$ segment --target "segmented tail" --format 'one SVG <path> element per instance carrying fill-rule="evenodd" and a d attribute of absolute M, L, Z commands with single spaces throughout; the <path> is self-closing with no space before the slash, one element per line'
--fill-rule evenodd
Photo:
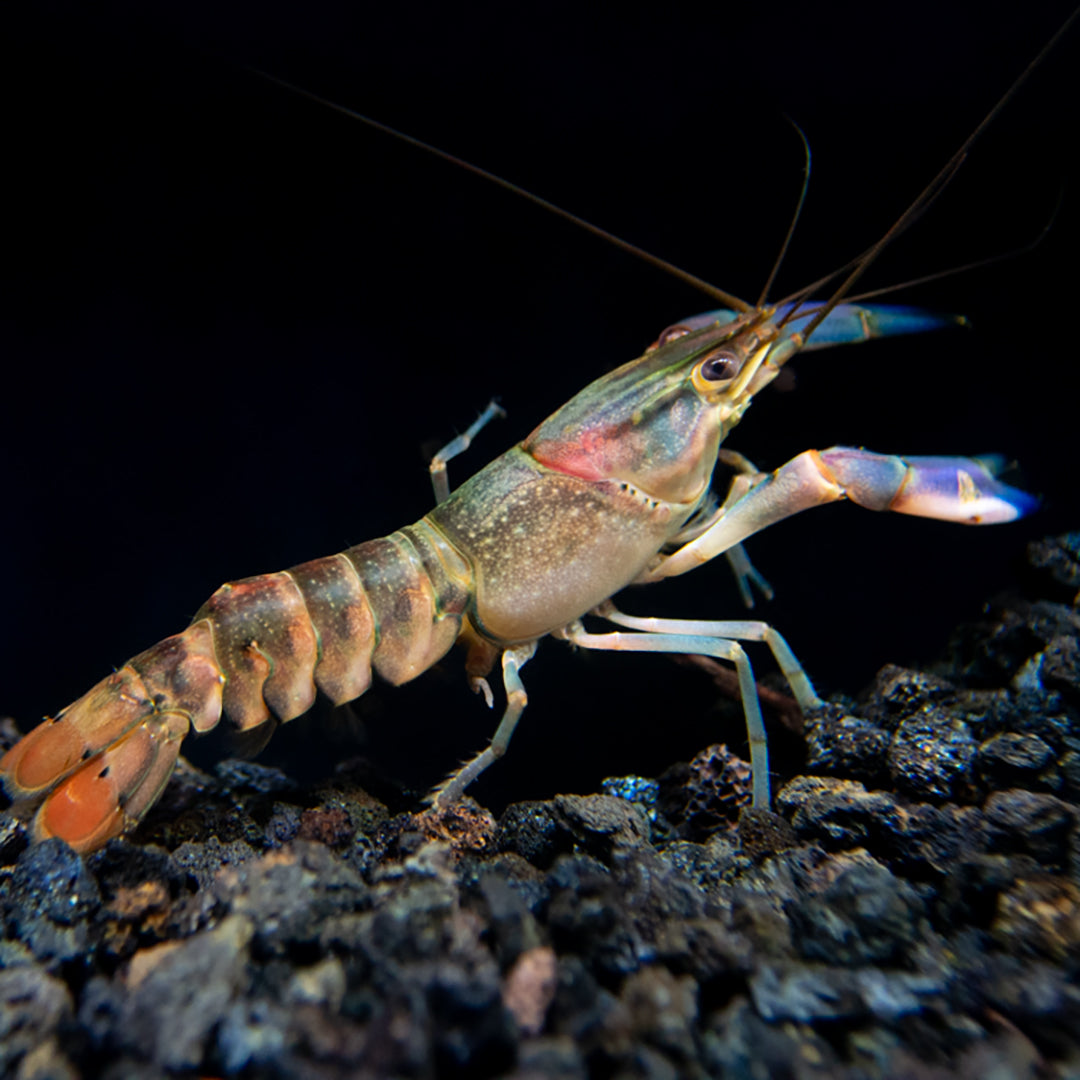
<path fill-rule="evenodd" d="M 216 591 L 188 628 L 137 655 L 71 705 L 30 732 L 0 760 L 0 774 L 17 810 L 37 808 L 32 828 L 34 840 L 60 836 L 77 851 L 88 852 L 134 827 L 161 794 L 175 765 L 183 738 L 193 729 L 201 734 L 215 727 L 224 715 L 241 731 L 291 720 L 310 709 L 319 689 L 336 705 L 357 698 L 370 686 L 373 669 L 395 686 L 417 676 L 446 654 L 458 636 L 471 582 L 468 565 L 434 528 L 424 521 L 396 533 L 290 569 L 226 584 Z"/>

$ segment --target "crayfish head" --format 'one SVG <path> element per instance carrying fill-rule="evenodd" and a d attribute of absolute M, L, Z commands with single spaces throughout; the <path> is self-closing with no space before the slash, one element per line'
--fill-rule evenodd
<path fill-rule="evenodd" d="M 695 329 L 681 325 L 669 328 L 644 355 L 596 380 L 540 425 L 523 443 L 523 448 L 547 466 L 591 480 L 618 480 L 669 504 L 694 504 L 707 492 L 720 445 L 727 432 L 738 423 L 754 395 L 779 373 L 769 356 L 777 336 L 767 308 Z"/>

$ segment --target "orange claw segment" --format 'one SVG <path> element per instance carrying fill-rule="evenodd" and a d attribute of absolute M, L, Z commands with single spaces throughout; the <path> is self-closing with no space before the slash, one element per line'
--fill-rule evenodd
<path fill-rule="evenodd" d="M 189 727 L 187 717 L 175 713 L 164 715 L 138 727 L 126 737 L 89 761 L 59 785 L 45 800 L 34 819 L 33 832 L 36 841 L 55 836 L 63 839 L 75 850 L 82 853 L 92 851 L 135 824 L 161 791 L 173 769 L 181 742 Z"/>

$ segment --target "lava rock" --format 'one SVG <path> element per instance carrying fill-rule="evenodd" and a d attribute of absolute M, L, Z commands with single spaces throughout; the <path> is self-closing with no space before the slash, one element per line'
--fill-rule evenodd
<path fill-rule="evenodd" d="M 768 809 L 748 806 L 742 810 L 739 820 L 739 830 L 740 850 L 749 859 L 756 862 L 792 846 L 796 841 L 796 832 L 784 818 Z"/>
<path fill-rule="evenodd" d="M 344 810 L 354 833 L 366 835 L 373 835 L 391 815 L 385 804 L 361 786 L 353 782 L 346 776 L 337 776 L 333 781 L 318 785 L 313 791 L 319 810 Z"/>
<path fill-rule="evenodd" d="M 618 979 L 635 971 L 652 953 L 638 933 L 619 886 L 602 864 L 587 856 L 564 856 L 556 864 L 549 876 L 550 899 L 546 913 L 549 932 L 557 949 L 582 955 L 601 977 Z"/>
<path fill-rule="evenodd" d="M 355 835 L 355 830 L 345 809 L 341 807 L 320 807 L 307 809 L 302 812 L 296 838 L 300 840 L 324 844 L 331 847 L 341 847 L 351 842 Z"/>
<path fill-rule="evenodd" d="M 484 893 L 480 885 L 490 878 L 497 878 L 520 898 L 526 909 L 535 915 L 547 899 L 546 875 L 515 852 L 505 852 L 486 858 L 459 856 L 454 869 L 456 878 L 463 893 Z"/>
<path fill-rule="evenodd" d="M 461 965 L 449 957 L 424 973 L 421 982 L 433 1026 L 433 1054 L 438 1074 L 454 1076 L 494 1076 L 508 1069 L 513 1062 L 517 1036 L 513 1018 L 503 1005 L 498 969 L 492 961 Z"/>
<path fill-rule="evenodd" d="M 923 912 L 923 903 L 911 886 L 868 857 L 855 859 L 844 856 L 834 858 L 817 868 L 796 899 L 784 905 L 791 925 L 793 942 L 803 958 L 851 966 L 876 963 L 895 964 L 901 962 L 918 935 Z"/>
<path fill-rule="evenodd" d="M 80 1080 L 80 1075 L 60 1046 L 58 1038 L 54 1036 L 38 1044 L 23 1057 L 14 1075 L 15 1080 Z"/>
<path fill-rule="evenodd" d="M 1028 562 L 1035 569 L 1043 571 L 1069 593 L 1074 595 L 1080 588 L 1080 532 L 1071 532 L 1065 534 L 1030 542 L 1027 549 Z"/>
<path fill-rule="evenodd" d="M 19 1060 L 39 1047 L 50 1042 L 73 1011 L 72 997 L 65 983 L 32 964 L 0 970 L 0 1075 L 12 1075 Z"/>
<path fill-rule="evenodd" d="M 291 1026 L 292 1010 L 262 998 L 254 1000 L 239 1000 L 232 1002 L 223 1014 L 217 1034 L 217 1053 L 226 1074 L 233 1075 L 248 1067 L 269 1068 L 280 1062 L 295 1043 L 297 1037 Z"/>
<path fill-rule="evenodd" d="M 617 777 L 608 777 L 601 781 L 601 789 L 603 794 L 622 799 L 640 805 L 651 819 L 655 814 L 659 793 L 659 782 L 649 778 L 629 775 Z"/>
<path fill-rule="evenodd" d="M 955 925 L 988 929 L 997 913 L 999 895 L 1020 876 L 1038 874 L 1039 866 L 1028 856 L 1008 856 L 982 853 L 965 857 L 956 861 L 941 886 L 937 903 L 939 920 L 944 930 Z"/>
<path fill-rule="evenodd" d="M 678 1062 L 684 1062 L 693 1058 L 695 1049 L 692 1027 L 698 1016 L 697 985 L 690 976 L 676 976 L 665 968 L 649 966 L 631 975 L 624 982 L 620 998 L 628 1013 L 635 1033 Z"/>
<path fill-rule="evenodd" d="M 389 871 L 376 882 L 371 894 L 372 910 L 332 914 L 322 919 L 319 946 L 349 953 L 358 967 L 366 971 L 383 971 L 396 979 L 407 965 L 438 961 L 447 947 L 447 941 L 456 933 L 469 931 L 475 915 L 457 920 L 461 897 L 452 873 L 442 872 L 438 856 L 447 850 L 444 845 L 431 844 L 394 873 Z"/>
<path fill-rule="evenodd" d="M 287 847 L 222 870 L 214 880 L 214 891 L 233 913 L 247 917 L 254 925 L 260 947 L 280 953 L 292 944 L 318 941 L 322 921 L 329 916 L 362 908 L 370 903 L 368 887 L 353 870 L 323 846 L 299 841 Z"/>
<path fill-rule="evenodd" d="M 533 864 L 543 869 L 550 867 L 559 855 L 569 853 L 573 847 L 573 837 L 565 829 L 552 804 L 547 802 L 519 802 L 508 805 L 499 821 L 495 842 L 496 850 L 516 852 Z"/>
<path fill-rule="evenodd" d="M 278 848 L 296 838 L 300 831 L 303 812 L 300 807 L 287 802 L 275 801 L 271 807 L 271 813 L 264 828 L 264 834 L 267 844 L 270 848 Z"/>
<path fill-rule="evenodd" d="M 942 709 L 934 706 L 922 706 L 919 711 L 904 718 L 895 730 L 887 757 L 888 771 L 899 790 L 921 799 L 943 801 L 951 797 L 965 797 L 971 793 L 972 767 L 978 747 L 965 722 L 953 718 Z"/>
<path fill-rule="evenodd" d="M 996 941 L 1013 954 L 1039 955 L 1058 962 L 1080 958 L 1080 890 L 1075 883 L 1042 875 L 1016 881 L 999 896 L 997 914 L 990 930 Z"/>
<path fill-rule="evenodd" d="M 862 712 L 866 719 L 890 732 L 894 731 L 903 720 L 921 712 L 925 706 L 943 702 L 955 695 L 955 688 L 952 683 L 936 675 L 892 665 L 886 665 L 878 672 Z"/>
<path fill-rule="evenodd" d="M 478 890 L 483 898 L 492 930 L 496 958 L 505 970 L 524 953 L 544 944 L 544 937 L 532 912 L 520 892 L 500 873 L 490 871 L 483 874 L 478 881 Z"/>
<path fill-rule="evenodd" d="M 776 805 L 781 812 L 792 816 L 792 824 L 798 837 L 817 840 L 828 848 L 835 849 L 869 846 L 884 835 L 897 833 L 903 830 L 908 815 L 894 795 L 880 791 L 868 792 L 862 783 L 855 781 L 803 776 L 791 780 L 776 796 Z"/>
<path fill-rule="evenodd" d="M 241 840 L 223 843 L 213 834 L 203 841 L 189 841 L 179 846 L 172 854 L 172 860 L 178 871 L 191 877 L 200 889 L 210 889 L 217 875 L 226 868 L 236 867 L 256 858 L 258 853 L 253 847 Z"/>
<path fill-rule="evenodd" d="M 1058 1028 L 1057 1043 L 1061 1043 L 1061 1030 L 1070 1033 L 1065 1042 L 1069 1052 L 1075 1053 L 1077 1026 L 1080 1022 L 1080 988 L 1074 985 L 1074 978 L 1062 965 L 1043 960 L 1009 954 L 996 949 L 988 949 L 985 936 L 981 935 L 972 941 L 954 937 L 953 1008 L 970 1012 L 991 1009 L 1009 1018 L 1014 1023 L 1044 1033 Z"/>
<path fill-rule="evenodd" d="M 874 784 L 886 777 L 885 759 L 891 740 L 890 732 L 868 720 L 827 709 L 808 723 L 806 730 L 807 758 L 806 767 L 810 772 L 834 775 Z"/>
<path fill-rule="evenodd" d="M 572 1038 L 564 1035 L 528 1039 L 521 1044 L 518 1051 L 517 1068 L 507 1080 L 586 1080 L 588 1073 L 586 1062 L 581 1051 Z"/>
<path fill-rule="evenodd" d="M 205 1058 L 213 1032 L 232 1001 L 243 991 L 247 981 L 247 951 L 254 929 L 249 919 L 232 915 L 215 928 L 196 935 L 183 942 L 158 945 L 136 954 L 126 977 L 117 1023 L 111 1037 L 115 1043 L 133 1054 L 172 1070 L 195 1069 Z"/>
<path fill-rule="evenodd" d="M 26 823 L 6 810 L 0 814 L 0 866 L 6 866 L 11 865 L 29 844 L 29 834 Z"/>
<path fill-rule="evenodd" d="M 660 853 L 660 857 L 674 869 L 695 883 L 702 892 L 708 894 L 716 892 L 722 884 L 729 882 L 738 868 L 749 864 L 749 860 L 739 852 L 736 842 L 727 833 L 713 837 L 706 845 L 687 841 L 677 841 L 667 845 Z"/>
<path fill-rule="evenodd" d="M 26 849 L 19 858 L 11 875 L 0 883 L 0 908 L 14 935 L 40 959 L 51 961 L 70 960 L 91 950 L 91 921 L 100 911 L 101 899 L 97 883 L 80 857 L 61 840 L 50 839 Z"/>
<path fill-rule="evenodd" d="M 609 863 L 616 852 L 643 846 L 649 839 L 649 824 L 645 811 L 635 804 L 619 798 L 603 795 L 584 796 L 560 795 L 554 799 L 554 806 L 559 822 L 574 838 L 581 849 Z"/>
<path fill-rule="evenodd" d="M 614 1072 L 615 1065 L 626 1058 L 633 1045 L 630 1020 L 625 1007 L 612 991 L 601 985 L 585 960 L 576 954 L 561 956 L 558 966 L 556 992 L 548 1016 L 549 1026 L 556 1035 L 570 1038 L 588 1062 L 593 1072 Z"/>
<path fill-rule="evenodd" d="M 1075 629 L 1071 633 L 1057 635 L 1048 642 L 1042 654 L 1041 677 L 1043 684 L 1047 689 L 1060 691 L 1067 701 L 1074 705 L 1080 704 L 1080 646 Z"/>
<path fill-rule="evenodd" d="M 1074 807 L 1051 795 L 1015 789 L 991 794 L 984 807 L 989 849 L 1009 854 L 1027 854 L 1046 867 L 1062 869 L 1069 858 L 1072 835 L 1076 825 L 1076 811 Z"/>
<path fill-rule="evenodd" d="M 709 1076 L 748 1078 L 767 1077 L 791 1077 L 800 1080 L 824 1080 L 845 1075 L 845 1071 L 830 1043 L 805 1024 L 775 1024 L 764 1020 L 746 997 L 738 996 L 726 1009 L 714 1013 L 707 1019 L 703 1037 L 703 1055 Z"/>
<path fill-rule="evenodd" d="M 556 986 L 557 960 L 554 950 L 544 944 L 530 948 L 519 955 L 506 975 L 502 990 L 503 1004 L 513 1017 L 520 1033 L 533 1037 L 543 1030 L 547 1013 L 553 999 Z"/>
<path fill-rule="evenodd" d="M 151 845 L 137 845 L 122 839 L 116 839 L 86 859 L 86 865 L 94 876 L 103 897 L 108 901 L 113 900 L 121 893 L 131 893 L 149 882 L 161 883 L 170 893 L 183 888 L 187 876 L 165 850 Z"/>
<path fill-rule="evenodd" d="M 806 964 L 763 965 L 750 980 L 750 995 L 759 1014 L 768 1021 L 815 1022 L 873 1017 L 891 1023 L 904 1016 L 920 1011 L 942 995 L 945 983 L 931 975 L 902 971 L 887 971 L 872 967 L 845 969 Z"/>
<path fill-rule="evenodd" d="M 1032 602 L 1022 601 L 991 612 L 991 621 L 960 628 L 950 641 L 950 665 L 966 681 L 974 685 L 1001 687 L 1020 676 L 1023 683 L 1033 690 L 1041 689 L 1041 677 L 1037 674 L 1041 663 L 1040 653 L 1056 638 L 1075 638 L 1080 631 L 1080 614 L 1067 605 L 1041 600 Z M 1033 668 L 1036 678 L 1021 676 L 1022 671 Z"/>
<path fill-rule="evenodd" d="M 655 941 L 656 955 L 674 974 L 691 974 L 699 984 L 714 990 L 724 987 L 738 987 L 752 967 L 750 945 L 746 938 L 732 931 L 719 919 L 697 918 L 671 921 L 660 928 Z"/>
<path fill-rule="evenodd" d="M 1076 727 L 1060 692 L 1043 689 L 1040 682 L 1038 687 L 993 691 L 972 691 L 964 694 L 958 702 L 957 711 L 981 741 L 996 734 L 1011 733 L 1035 736 L 1059 753 L 1068 743 Z"/>
<path fill-rule="evenodd" d="M 960 859 L 986 851 L 986 823 L 980 810 L 970 806 L 914 804 L 905 808 L 896 828 L 884 831 L 881 836 L 881 850 L 896 870 L 912 878 L 932 881 L 948 874 Z"/>
<path fill-rule="evenodd" d="M 1053 749 L 1038 736 L 1014 732 L 1003 732 L 983 742 L 979 747 L 977 759 L 977 770 L 982 781 L 989 787 L 1003 789 L 1019 786 L 1037 789 L 1051 789 L 1061 784 L 1053 769 L 1055 755 Z"/>
<path fill-rule="evenodd" d="M 273 800 L 263 787 L 272 788 L 277 785 L 263 773 L 273 776 L 277 770 L 264 770 L 250 762 L 223 761 L 218 767 L 226 779 L 199 771 L 181 757 L 165 792 L 140 825 L 138 838 L 173 851 L 186 843 L 200 843 L 214 836 L 224 845 L 242 841 L 258 851 L 267 846 L 261 822 L 268 816 L 268 808 Z M 247 786 L 249 777 L 255 786 Z"/>
<path fill-rule="evenodd" d="M 775 799 L 780 814 L 729 814 L 742 766 L 713 746 L 657 782 L 622 777 L 605 796 L 580 795 L 510 806 L 498 822 L 468 798 L 449 812 L 418 812 L 415 797 L 388 789 L 394 817 L 355 768 L 304 791 L 278 771 L 231 764 L 211 776 L 184 766 L 140 831 L 81 862 L 58 842 L 22 852 L 23 824 L 0 830 L 0 886 L 0 1072 L 20 1080 L 162 1080 L 179 1074 L 292 1078 L 364 1076 L 613 1077 L 793 1076 L 801 1080 L 1065 1075 L 1080 1056 L 1080 832 L 1070 798 L 1080 794 L 1080 713 L 1075 702 L 1078 613 L 1063 603 L 1005 599 L 938 675 L 886 667 L 861 705 L 839 699 L 806 718 L 811 773 L 788 780 Z M 667 811 L 651 799 L 664 786 Z M 770 823 L 755 839 L 754 820 Z"/>
<path fill-rule="evenodd" d="M 750 804 L 752 793 L 752 773 L 749 765 L 722 744 L 714 744 L 704 749 L 689 762 L 673 766 L 660 776 L 657 809 L 682 839 L 702 840 L 718 830 L 729 828 L 738 821 L 741 811 Z"/>
<path fill-rule="evenodd" d="M 806 846 L 787 850 L 744 871 L 727 891 L 726 916 L 729 929 L 747 939 L 758 958 L 790 958 L 795 956 L 788 907 L 799 898 L 805 883 L 813 878 L 815 869 L 830 857 L 817 846 Z"/>
<path fill-rule="evenodd" d="M 263 765 L 251 760 L 231 758 L 220 762 L 214 767 L 214 773 L 227 789 L 237 794 L 280 795 L 297 791 L 299 786 L 293 778 L 279 769 Z"/>

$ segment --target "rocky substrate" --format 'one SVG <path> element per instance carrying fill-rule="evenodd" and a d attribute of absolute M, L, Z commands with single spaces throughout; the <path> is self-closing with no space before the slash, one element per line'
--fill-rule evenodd
<path fill-rule="evenodd" d="M 23 823 L 0 817 L 0 1074 L 24 1080 L 184 1076 L 307 1077 L 974 1077 L 1080 1076 L 1080 829 L 1080 615 L 1072 595 L 1080 585 L 1080 537 L 1071 535 L 1032 546 L 1046 599 L 1005 601 L 955 636 L 948 656 L 934 672 L 887 667 L 860 701 L 836 701 L 806 722 L 806 766 L 778 790 L 774 814 L 746 811 L 747 768 L 724 747 L 712 747 L 656 780 L 624 778 L 607 783 L 606 793 L 513 804 L 496 820 L 472 801 L 437 817 L 375 798 L 347 771 L 312 791 L 259 764 L 226 762 L 211 775 L 183 768 L 139 833 L 84 860 L 56 841 L 28 847 Z"/>

